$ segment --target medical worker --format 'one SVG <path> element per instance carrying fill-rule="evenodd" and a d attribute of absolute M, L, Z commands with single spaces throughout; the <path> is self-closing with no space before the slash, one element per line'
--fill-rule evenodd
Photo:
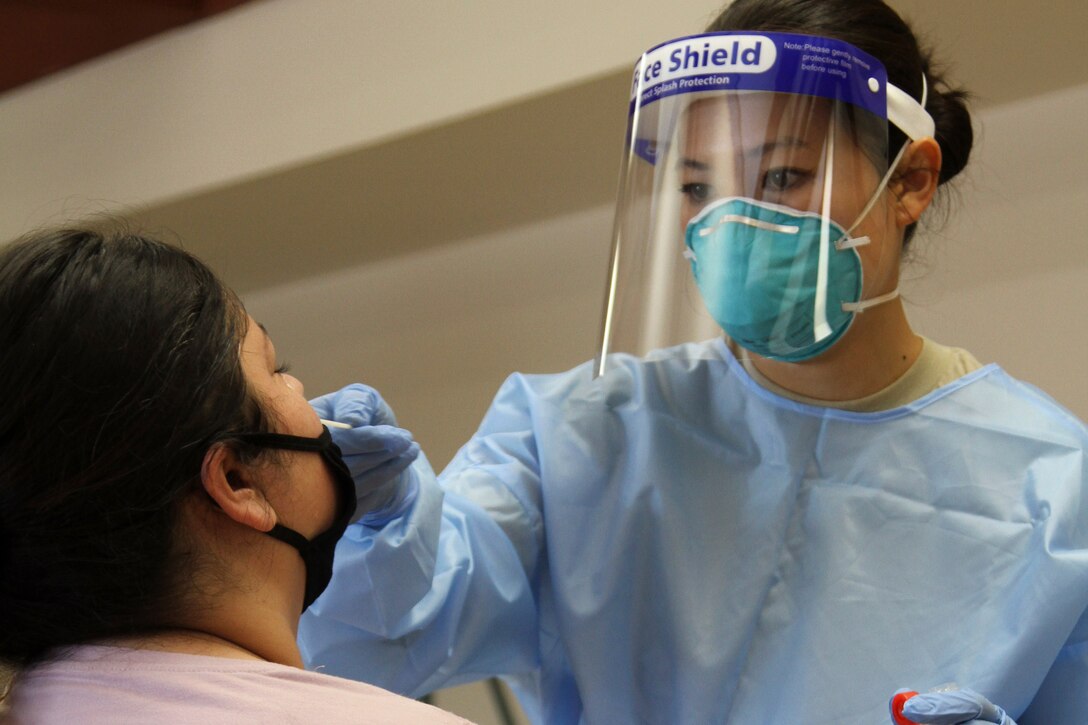
<path fill-rule="evenodd" d="M 504 384 L 478 430 L 435 482 L 424 459 L 394 476 L 405 438 L 376 392 L 358 385 L 314 401 L 319 413 L 357 427 L 335 432 L 370 511 L 339 543 L 333 586 L 302 618 L 301 645 L 308 664 L 414 695 L 494 674 L 506 678 L 535 723 L 695 723 L 871 725 L 902 717 L 932 722 L 1076 723 L 1088 720 L 1088 430 L 1043 393 L 964 351 L 921 337 L 910 326 L 897 290 L 902 253 L 939 187 L 964 169 L 973 136 L 963 94 L 946 86 L 900 17 L 880 0 L 736 0 L 702 34 L 673 40 L 649 50 L 635 67 L 605 324 L 598 360 L 560 375 L 514 375 Z M 897 702 L 888 702 L 902 687 L 925 694 Z"/>

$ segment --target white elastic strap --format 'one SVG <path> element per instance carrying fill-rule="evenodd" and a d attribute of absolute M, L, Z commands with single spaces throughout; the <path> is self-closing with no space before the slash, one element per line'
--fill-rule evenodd
<path fill-rule="evenodd" d="M 890 83 L 886 83 L 887 111 L 888 120 L 894 124 L 901 130 L 913 141 L 934 136 L 935 132 L 935 123 L 932 117 L 925 109 L 925 105 L 928 95 L 928 86 L 923 72 L 923 91 L 921 104 L 908 94 Z"/>
<path fill-rule="evenodd" d="M 853 230 L 864 220 L 878 201 L 890 180 L 902 158 L 909 146 L 909 142 L 905 142 L 889 166 L 887 171 L 867 203 L 852 225 L 846 231 L 847 235 L 852 234 Z"/>
<path fill-rule="evenodd" d="M 852 249 L 870 244 L 871 240 L 869 236 L 851 237 L 847 236 L 835 243 L 836 249 L 840 251 Z"/>
<path fill-rule="evenodd" d="M 887 83 L 888 111 L 889 120 L 893 122 L 913 140 L 932 136 L 935 128 L 933 120 L 923 107 L 929 90 L 923 73 L 923 96 L 921 105 L 906 93 Z M 841 250 L 869 243 L 869 237 L 851 238 L 851 233 L 868 215 L 881 196 L 909 146 L 909 141 L 902 145 L 865 207 L 847 231 L 847 238 L 836 243 L 836 247 Z M 844 312 L 862 312 L 867 309 L 899 297 L 898 287 L 889 293 L 854 303 L 842 302 L 841 307 Z"/>
<path fill-rule="evenodd" d="M 844 312 L 862 312 L 867 309 L 892 300 L 899 296 L 899 289 L 897 288 L 888 293 L 855 303 L 842 302 L 841 307 Z"/>
<path fill-rule="evenodd" d="M 900 128 L 912 140 L 934 136 L 935 125 L 932 118 L 924 108 L 928 93 L 928 86 L 923 72 L 922 82 L 923 86 L 922 103 L 920 104 L 907 94 L 889 83 L 886 87 L 888 102 L 888 118 Z M 909 141 L 904 143 L 891 163 L 872 196 L 855 221 L 846 231 L 848 235 L 864 220 L 877 202 L 882 192 L 891 179 L 910 144 Z M 913 123 L 914 131 L 909 128 Z"/>
<path fill-rule="evenodd" d="M 818 342 L 830 336 L 833 332 L 827 320 L 827 286 L 829 271 L 831 242 L 829 225 L 831 193 L 833 178 L 835 127 L 835 116 L 832 114 L 824 156 L 825 169 L 824 188 L 821 212 L 820 242 L 817 279 L 813 315 L 814 342 Z"/>

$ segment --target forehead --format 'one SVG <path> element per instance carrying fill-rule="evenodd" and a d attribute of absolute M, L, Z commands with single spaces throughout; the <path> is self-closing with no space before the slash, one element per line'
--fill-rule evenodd
<path fill-rule="evenodd" d="M 695 149 L 714 150 L 742 149 L 746 151 L 763 147 L 769 142 L 790 139 L 815 146 L 822 145 L 825 138 L 830 117 L 830 102 L 813 97 L 776 93 L 738 93 L 722 96 L 701 98 L 693 101 L 685 111 L 681 125 L 682 143 L 685 150 Z"/>
<path fill-rule="evenodd" d="M 241 351 L 245 354 L 256 354 L 263 355 L 269 352 L 271 347 L 271 340 L 264 325 L 258 322 L 247 314 L 246 317 L 246 331 L 241 343 Z"/>

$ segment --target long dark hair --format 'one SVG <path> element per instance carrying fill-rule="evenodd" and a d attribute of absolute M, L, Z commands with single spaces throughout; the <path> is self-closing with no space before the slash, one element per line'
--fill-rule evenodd
<path fill-rule="evenodd" d="M 121 229 L 100 232 L 88 227 L 38 232 L 0 250 L 0 482 L 0 657 L 19 667 L 36 661 L 57 647 L 163 626 L 185 605 L 183 578 L 193 565 L 177 547 L 176 527 L 180 500 L 198 485 L 202 458 L 211 443 L 237 432 L 265 426 L 258 403 L 248 391 L 238 355 L 247 320 L 239 301 L 202 262 L 179 248 Z"/>
<path fill-rule="evenodd" d="M 973 130 L 966 102 L 969 94 L 961 88 L 952 88 L 943 76 L 929 51 L 921 47 L 911 28 L 894 10 L 881 0 L 734 0 L 708 26 L 707 31 L 744 30 L 761 30 L 767 32 L 789 32 L 836 38 L 856 46 L 881 61 L 887 70 L 889 82 L 921 101 L 923 93 L 923 72 L 928 89 L 925 107 L 936 123 L 935 138 L 941 149 L 943 159 L 938 182 L 944 184 L 961 172 L 968 162 L 973 144 Z M 907 138 L 899 129 L 890 124 L 888 142 L 889 163 Z M 908 241 L 913 230 L 913 225 L 906 231 Z"/>

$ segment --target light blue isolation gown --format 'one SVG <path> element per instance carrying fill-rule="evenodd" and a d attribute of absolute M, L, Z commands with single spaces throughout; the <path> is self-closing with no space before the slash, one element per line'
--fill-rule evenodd
<path fill-rule="evenodd" d="M 978 690 L 1024 724 L 1088 723 L 1088 429 L 1039 391 L 988 365 L 908 406 L 880 413 L 855 413 L 794 403 L 757 386 L 720 340 L 663 350 L 643 360 L 622 356 L 607 375 L 593 381 L 589 365 L 559 375 L 514 375 L 503 385 L 477 433 L 435 483 L 424 461 L 413 467 L 422 487 L 408 514 L 377 530 L 354 524 L 338 546 L 333 584 L 301 620 L 301 641 L 307 665 L 413 695 L 495 674 L 506 677 L 535 723 L 886 724 L 889 697 L 900 687 L 925 690 L 950 681 Z"/>

